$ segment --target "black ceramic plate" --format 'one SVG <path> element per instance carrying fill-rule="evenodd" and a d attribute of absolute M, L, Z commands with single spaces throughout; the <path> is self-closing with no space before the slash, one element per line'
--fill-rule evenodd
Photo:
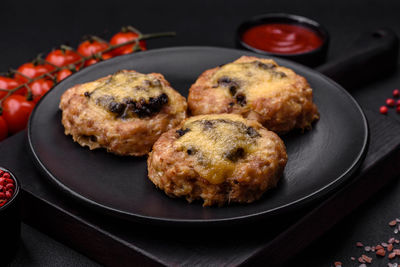
<path fill-rule="evenodd" d="M 295 133 L 284 137 L 289 159 L 283 177 L 276 188 L 266 193 L 260 200 L 248 205 L 232 205 L 220 208 L 215 207 L 203 208 L 200 202 L 189 204 L 183 199 L 168 198 L 163 191 L 157 189 L 147 178 L 146 157 L 122 157 L 107 153 L 104 149 L 91 151 L 73 142 L 71 136 L 65 136 L 61 122 L 61 113 L 58 108 L 60 97 L 64 91 L 76 84 L 92 81 L 121 69 L 132 69 L 143 73 L 156 72 L 162 73 L 175 89 L 187 97 L 189 87 L 204 70 L 232 61 L 243 55 L 263 56 L 246 51 L 211 47 L 178 47 L 148 51 L 114 58 L 84 69 L 68 78 L 53 89 L 42 99 L 33 112 L 29 124 L 29 143 L 34 159 L 40 168 L 55 185 L 82 202 L 103 212 L 135 221 L 182 224 L 215 224 L 229 222 L 240 222 L 283 213 L 298 208 L 331 192 L 348 179 L 361 162 L 366 149 L 368 134 L 367 122 L 360 108 L 353 98 L 337 84 L 315 71 L 297 64 L 281 59 L 275 59 L 278 63 L 292 69 L 306 77 L 314 90 L 314 99 L 319 109 L 321 117 L 312 130 L 304 133 Z"/>

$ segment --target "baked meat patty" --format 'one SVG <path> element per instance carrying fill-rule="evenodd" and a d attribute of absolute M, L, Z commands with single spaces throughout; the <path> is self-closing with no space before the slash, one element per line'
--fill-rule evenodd
<path fill-rule="evenodd" d="M 75 86 L 69 89 L 62 95 L 59 107 L 62 111 L 62 122 L 64 126 L 66 135 L 72 135 L 73 140 L 77 142 L 82 146 L 87 146 L 91 149 L 104 148 L 108 151 L 120 155 L 128 155 L 139 156 L 147 154 L 155 142 L 162 133 L 180 124 L 182 120 L 186 118 L 186 110 L 187 106 L 185 98 L 173 89 L 161 74 L 156 73 L 142 74 L 135 71 L 124 70 L 95 81 Z"/>
<path fill-rule="evenodd" d="M 235 113 L 250 119 L 255 119 L 268 129 L 281 134 L 285 133 L 295 128 L 303 130 L 311 127 L 312 122 L 319 118 L 317 108 L 312 99 L 313 93 L 306 79 L 288 68 L 280 66 L 273 60 L 247 56 L 243 56 L 231 63 L 205 71 L 190 88 L 188 100 L 188 105 L 192 115 L 196 115 L 216 113 Z"/>
<path fill-rule="evenodd" d="M 267 189 L 275 187 L 282 174 L 287 161 L 287 156 L 284 143 L 275 133 L 266 129 L 256 121 L 247 119 L 235 114 L 213 114 L 196 116 L 187 119 L 178 127 L 164 133 L 155 143 L 148 159 L 148 178 L 159 188 L 164 190 L 166 194 L 172 197 L 184 197 L 190 202 L 197 199 L 203 199 L 203 206 L 222 205 L 233 202 L 248 203 L 258 200 Z"/>

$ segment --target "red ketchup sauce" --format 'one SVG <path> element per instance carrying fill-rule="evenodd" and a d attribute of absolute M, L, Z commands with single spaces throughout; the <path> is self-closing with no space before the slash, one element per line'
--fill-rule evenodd
<path fill-rule="evenodd" d="M 242 40 L 251 47 L 261 50 L 274 53 L 285 54 L 294 54 L 307 52 L 315 49 L 322 45 L 322 38 L 314 31 L 302 26 L 290 24 L 284 24 L 263 24 L 254 26 L 245 31 L 242 36 Z"/>

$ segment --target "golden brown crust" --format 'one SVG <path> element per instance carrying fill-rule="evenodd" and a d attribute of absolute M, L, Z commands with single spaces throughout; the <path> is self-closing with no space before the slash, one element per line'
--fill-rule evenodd
<path fill-rule="evenodd" d="M 279 73 L 284 73 L 286 82 L 273 84 L 266 82 L 262 85 L 258 84 L 252 88 L 246 88 L 248 94 L 247 103 L 243 105 L 238 104 L 233 95 L 229 93 L 229 89 L 216 85 L 214 75 L 217 75 L 219 70 L 225 66 L 207 70 L 199 76 L 197 80 L 191 87 L 189 91 L 188 102 L 188 106 L 192 115 L 196 115 L 218 113 L 230 113 L 239 114 L 247 118 L 256 120 L 268 129 L 281 134 L 285 133 L 295 128 L 302 129 L 307 129 L 311 127 L 312 122 L 319 118 L 317 107 L 312 101 L 312 90 L 304 77 L 298 75 L 288 68 L 278 66 L 273 60 L 243 56 L 232 63 L 248 63 L 257 61 L 266 64 L 274 64 L 275 66 L 273 70 Z M 269 89 L 268 93 L 263 95 L 254 91 L 268 87 L 274 87 Z M 253 78 L 248 77 L 248 81 Z"/>
<path fill-rule="evenodd" d="M 256 150 L 245 157 L 235 162 L 234 170 L 225 179 L 222 183 L 213 184 L 206 179 L 197 171 L 200 163 L 194 156 L 183 151 L 176 145 L 179 138 L 176 131 L 182 127 L 183 123 L 178 127 L 170 130 L 161 135 L 154 145 L 148 159 L 148 175 L 150 180 L 159 188 L 165 191 L 166 194 L 172 197 L 184 197 L 190 202 L 200 198 L 204 200 L 203 206 L 222 205 L 235 202 L 240 203 L 249 203 L 259 199 L 264 192 L 270 188 L 275 187 L 282 174 L 287 161 L 287 156 L 285 146 L 282 140 L 274 133 L 263 128 L 258 122 L 250 120 L 246 120 L 246 125 L 255 129 L 260 135 L 257 139 Z M 226 119 L 225 113 L 220 115 L 214 115 Z"/>
<path fill-rule="evenodd" d="M 150 150 L 152 146 L 162 133 L 178 125 L 186 116 L 186 102 L 184 98 L 172 88 L 162 75 L 157 73 L 152 73 L 147 76 L 156 78 L 160 80 L 164 87 L 165 91 L 169 98 L 168 103 L 162 107 L 161 111 L 152 116 L 141 118 L 137 117 L 124 120 L 116 117 L 90 103 L 88 98 L 84 94 L 88 87 L 108 79 L 110 76 L 102 78 L 94 82 L 75 86 L 67 90 L 61 97 L 60 108 L 62 111 L 62 124 L 65 126 L 65 135 L 71 135 L 76 142 L 83 146 L 87 146 L 91 149 L 104 148 L 108 151 L 120 155 L 128 155 L 139 156 L 147 154 Z M 124 73 L 133 71 L 121 71 Z"/>

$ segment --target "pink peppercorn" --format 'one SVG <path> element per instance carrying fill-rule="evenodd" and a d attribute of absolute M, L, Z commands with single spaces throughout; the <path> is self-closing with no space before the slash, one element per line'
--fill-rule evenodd
<path fill-rule="evenodd" d="M 391 98 L 388 98 L 386 101 L 387 106 L 392 107 L 396 106 L 395 105 L 395 100 Z"/>
<path fill-rule="evenodd" d="M 15 182 L 13 178 L 12 180 L 10 173 L 1 170 L 0 177 L 0 207 L 6 204 L 12 197 L 14 193 L 15 187 Z"/>
<path fill-rule="evenodd" d="M 11 183 L 10 183 L 6 185 L 6 190 L 8 191 L 9 190 L 13 190 L 14 189 L 14 185 Z"/>

